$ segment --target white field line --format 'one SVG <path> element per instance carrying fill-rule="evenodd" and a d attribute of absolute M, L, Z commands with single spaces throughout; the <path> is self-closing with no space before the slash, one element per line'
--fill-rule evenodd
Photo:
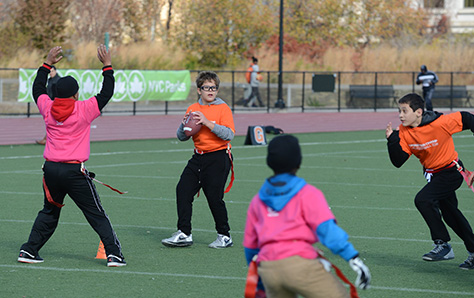
<path fill-rule="evenodd" d="M 192 152 L 192 149 L 180 149 L 158 150 L 150 150 L 128 151 L 111 152 L 97 153 L 91 153 L 90 156 L 104 156 L 117 155 L 140 154 L 151 154 L 160 153 L 183 152 Z M 320 142 L 304 143 L 300 143 L 301 146 L 327 145 L 347 144 L 368 143 L 381 142 L 386 140 L 383 139 L 377 139 L 373 140 L 362 140 L 350 141 L 328 142 Z M 0 157 L 0 160 L 19 159 L 42 158 L 42 155 L 28 155 L 26 156 L 12 156 Z M 233 149 L 253 149 L 262 148 L 262 146 L 247 146 L 232 146 Z"/>
<path fill-rule="evenodd" d="M 149 150 L 127 151 L 112 152 L 94 153 L 89 154 L 92 156 L 104 156 L 117 155 L 140 154 L 167 153 L 176 152 L 192 152 L 192 149 L 187 148 L 185 149 L 179 149 L 157 150 Z M 302 146 L 307 146 L 330 145 L 347 145 L 373 143 L 385 143 L 387 139 L 383 138 L 378 139 L 360 140 L 341 141 L 325 142 L 303 142 L 299 144 Z M 19 159 L 42 158 L 42 155 L 30 155 L 28 156 L 8 156 L 0 157 L 0 160 Z M 256 149 L 261 148 L 266 146 L 251 146 L 245 145 L 237 146 L 233 145 L 232 148 L 235 149 Z M 455 135 L 453 139 L 462 138 L 472 138 L 472 135 Z M 456 148 L 469 147 L 473 147 L 470 145 L 457 145 Z M 372 151 L 375 152 L 385 152 L 385 150 Z M 328 153 L 319 153 L 322 154 L 330 154 Z"/>
<path fill-rule="evenodd" d="M 229 276 L 222 276 L 204 275 L 188 274 L 157 272 L 126 271 L 118 270 L 85 269 L 73 268 L 46 267 L 39 265 L 18 265 L 0 264 L 0 268 L 24 269 L 27 270 L 41 270 L 59 272 L 85 272 L 89 273 L 112 274 L 122 275 L 149 276 L 181 277 L 186 278 L 221 280 L 226 280 L 245 281 L 247 277 Z M 401 292 L 424 293 L 430 293 L 442 295 L 450 295 L 450 297 L 457 296 L 467 296 L 474 297 L 474 292 L 445 291 L 428 289 L 408 288 L 386 287 L 372 285 L 368 291 L 374 290 L 383 291 L 388 291 L 392 292 L 397 291 Z"/>
<path fill-rule="evenodd" d="M 387 237 L 358 236 L 351 235 L 350 238 L 353 239 L 358 239 L 379 241 L 381 240 L 386 241 L 409 242 L 413 242 L 432 243 L 431 240 L 405 238 Z M 174 227 L 151 226 L 141 225 L 134 225 L 118 224 L 114 223 L 114 228 L 133 229 L 161 230 L 168 231 L 174 231 L 177 229 Z M 33 224 L 34 220 L 28 220 L 6 219 L 0 219 L 0 223 L 25 224 Z M 86 222 L 69 222 L 61 221 L 61 225 L 87 226 L 90 225 Z M 193 231 L 205 233 L 215 234 L 215 230 L 204 229 L 194 228 L 193 226 Z M 236 234 L 243 235 L 243 231 L 232 230 L 232 234 Z M 463 242 L 454 241 L 449 242 L 455 245 L 463 245 Z"/>
<path fill-rule="evenodd" d="M 331 205 L 330 207 L 334 209 L 357 209 L 364 210 L 387 211 L 400 211 L 404 212 L 409 211 L 417 212 L 417 208 L 402 208 L 384 207 L 362 206 Z M 105 198 L 122 199 L 144 201 L 164 201 L 175 202 L 175 198 L 164 198 L 140 197 L 124 195 L 113 195 L 101 194 L 100 197 Z M 0 194 L 9 195 L 36 196 L 40 197 L 44 196 L 42 192 L 26 192 L 8 191 L 4 191 L 0 190 Z M 250 201 L 237 201 L 235 200 L 227 199 L 224 201 L 228 204 L 248 205 Z M 408 188 L 420 188 L 415 186 L 391 186 L 389 187 Z M 463 209 L 462 212 L 465 213 L 474 213 L 474 210 Z M 471 190 L 467 188 L 458 190 L 459 191 L 464 190 L 471 193 Z M 325 184 L 324 182 L 319 184 Z M 338 183 L 332 183 L 335 184 L 340 184 Z M 353 186 L 356 184 L 352 184 Z"/>

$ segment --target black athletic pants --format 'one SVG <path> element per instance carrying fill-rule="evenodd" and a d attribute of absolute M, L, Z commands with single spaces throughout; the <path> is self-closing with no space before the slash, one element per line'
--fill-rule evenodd
<path fill-rule="evenodd" d="M 433 241 L 439 239 L 447 242 L 451 240 L 449 233 L 443 221 L 463 240 L 466 248 L 470 252 L 474 252 L 474 235 L 471 227 L 469 223 L 462 213 L 458 208 L 458 202 L 455 191 L 462 185 L 463 181 L 462 175 L 457 170 L 455 166 L 433 174 L 431 178 L 431 182 L 427 183 L 418 193 L 415 198 L 415 204 L 430 229 L 431 237 Z"/>
<path fill-rule="evenodd" d="M 228 222 L 228 216 L 226 206 L 224 200 L 224 191 L 227 179 L 231 166 L 231 161 L 228 153 L 224 150 L 220 150 L 214 152 L 202 154 L 195 153 L 188 162 L 182 173 L 176 188 L 178 221 L 177 226 L 184 234 L 191 235 L 191 230 L 192 206 L 195 196 L 201 188 L 206 198 L 213 217 L 215 222 L 215 227 L 218 233 L 229 236 L 230 228 Z"/>
<path fill-rule="evenodd" d="M 38 256 L 38 252 L 53 234 L 58 224 L 61 208 L 50 203 L 47 198 L 46 191 L 49 191 L 51 197 L 56 203 L 63 204 L 65 196 L 68 195 L 81 210 L 92 228 L 96 231 L 104 245 L 105 250 L 107 255 L 112 254 L 122 258 L 121 246 L 107 215 L 100 202 L 99 196 L 91 179 L 83 175 L 81 171 L 81 164 L 61 163 L 45 161 L 43 168 L 45 182 L 47 189 L 43 188 L 45 196 L 43 209 L 39 212 L 33 226 L 27 243 L 23 244 L 20 248 Z"/>

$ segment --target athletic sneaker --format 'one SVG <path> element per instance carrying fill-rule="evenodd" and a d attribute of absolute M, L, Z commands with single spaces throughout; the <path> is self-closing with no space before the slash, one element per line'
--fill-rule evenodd
<path fill-rule="evenodd" d="M 469 255 L 467 259 L 461 264 L 458 266 L 462 269 L 467 270 L 474 269 L 474 253 L 469 253 Z"/>
<path fill-rule="evenodd" d="M 35 256 L 24 250 L 20 250 L 19 256 L 17 260 L 18 260 L 18 262 L 26 263 L 30 263 L 32 264 L 37 263 L 41 263 L 45 261 L 40 257 L 39 256 Z"/>
<path fill-rule="evenodd" d="M 126 261 L 125 263 L 124 259 L 114 255 L 108 255 L 107 258 L 107 266 L 110 267 L 117 267 L 126 266 Z"/>
<path fill-rule="evenodd" d="M 231 237 L 220 234 L 218 234 L 217 239 L 208 246 L 211 248 L 225 248 L 233 246 L 233 242 Z"/>
<path fill-rule="evenodd" d="M 193 234 L 187 235 L 180 230 L 176 231 L 178 232 L 173 233 L 171 237 L 161 240 L 162 244 L 168 247 L 185 247 L 190 246 L 193 244 L 192 235 Z"/>
<path fill-rule="evenodd" d="M 428 261 L 436 261 L 449 260 L 454 258 L 454 253 L 449 243 L 445 242 L 441 240 L 435 240 L 434 244 L 435 248 L 428 253 L 424 255 L 423 256 L 423 260 Z"/>

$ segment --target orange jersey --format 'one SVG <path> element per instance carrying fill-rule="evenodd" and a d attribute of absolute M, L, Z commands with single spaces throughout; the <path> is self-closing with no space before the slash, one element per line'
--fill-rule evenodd
<path fill-rule="evenodd" d="M 230 128 L 235 134 L 235 130 L 232 112 L 229 106 L 225 103 L 219 104 L 210 104 L 202 105 L 197 102 L 188 107 L 187 112 L 194 111 L 201 111 L 207 119 L 216 124 Z M 202 126 L 200 131 L 192 137 L 194 142 L 195 148 L 198 150 L 206 152 L 211 152 L 224 149 L 229 145 L 230 149 L 230 141 L 221 139 L 217 136 L 206 126 Z"/>
<path fill-rule="evenodd" d="M 417 127 L 409 127 L 399 126 L 400 145 L 403 151 L 410 155 L 413 154 L 419 158 L 421 164 L 427 169 L 437 170 L 447 166 L 458 158 L 458 154 L 455 150 L 454 143 L 452 137 L 453 134 L 462 131 L 463 128 L 461 112 L 457 112 L 447 115 L 442 115 L 438 118 L 429 124 Z"/>

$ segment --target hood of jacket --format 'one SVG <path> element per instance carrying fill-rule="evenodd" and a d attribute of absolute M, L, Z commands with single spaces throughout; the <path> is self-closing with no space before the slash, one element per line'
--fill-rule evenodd
<path fill-rule="evenodd" d="M 201 97 L 200 97 L 198 101 L 199 104 L 202 105 L 214 105 L 225 104 L 225 103 L 221 98 L 217 97 L 216 96 L 215 100 L 209 103 L 208 102 L 204 102 Z"/>
<path fill-rule="evenodd" d="M 424 111 L 422 115 L 422 119 L 420 125 L 418 126 L 423 126 L 428 124 L 439 118 L 439 117 L 443 115 L 443 113 L 441 113 L 434 111 Z"/>
<path fill-rule="evenodd" d="M 74 110 L 76 100 L 71 98 L 56 98 L 53 103 L 52 107 L 51 108 L 51 113 L 55 120 L 59 122 L 63 122 L 71 115 Z"/>
<path fill-rule="evenodd" d="M 288 173 L 284 173 L 267 178 L 258 193 L 260 198 L 264 204 L 276 211 L 281 211 L 286 205 L 306 184 L 305 180 L 292 174 Z"/>

